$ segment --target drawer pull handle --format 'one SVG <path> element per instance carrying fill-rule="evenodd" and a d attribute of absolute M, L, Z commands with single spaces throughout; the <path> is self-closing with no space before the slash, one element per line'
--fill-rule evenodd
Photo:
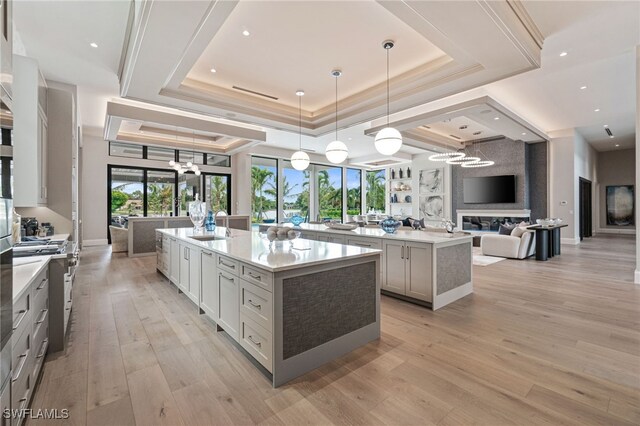
<path fill-rule="evenodd" d="M 250 334 L 247 338 L 250 342 L 257 346 L 261 348 L 261 342 L 255 341 L 251 335 Z"/>
<path fill-rule="evenodd" d="M 48 339 L 44 339 L 42 345 L 42 349 L 40 352 L 36 357 L 38 359 L 43 358 L 45 355 L 47 351 L 48 345 Z"/>
<path fill-rule="evenodd" d="M 26 397 L 19 399 L 20 403 L 20 411 L 21 415 L 20 418 L 25 418 L 26 416 L 25 409 L 28 401 Z"/>
<path fill-rule="evenodd" d="M 261 310 L 261 304 L 257 304 L 255 303 L 250 299 L 249 298 L 248 302 L 250 305 L 260 310 Z"/>
<path fill-rule="evenodd" d="M 234 278 L 232 278 L 228 277 L 221 273 L 220 272 L 220 276 L 223 278 L 233 282 L 235 281 Z"/>
<path fill-rule="evenodd" d="M 17 371 L 15 376 L 12 378 L 12 382 L 16 382 L 19 378 L 21 374 L 23 368 L 26 363 L 29 351 L 27 348 L 27 351 L 19 356 L 20 360 L 20 365 Z"/>
<path fill-rule="evenodd" d="M 259 281 L 261 281 L 261 276 L 253 274 L 252 272 L 248 272 L 247 275 L 250 277 Z"/>
<path fill-rule="evenodd" d="M 354 245 L 362 247 L 366 247 L 368 248 L 372 246 L 370 244 L 358 243 L 354 243 Z"/>
<path fill-rule="evenodd" d="M 44 288 L 44 287 L 48 281 L 48 279 L 44 278 L 46 279 L 43 279 L 41 283 L 36 289 L 36 290 L 40 290 Z"/>
<path fill-rule="evenodd" d="M 227 264 L 221 260 L 219 260 L 219 264 L 220 264 L 226 267 L 233 269 L 235 269 L 235 265 L 231 265 Z"/>
<path fill-rule="evenodd" d="M 39 320 L 35 322 L 37 323 L 35 324 L 39 324 L 43 323 L 48 311 L 48 309 L 43 309 L 41 312 L 41 316 Z"/>
<path fill-rule="evenodd" d="M 210 258 L 212 255 L 212 253 L 203 251 L 202 253 L 205 255 L 209 256 Z"/>
<path fill-rule="evenodd" d="M 14 321 L 13 331 L 14 331 L 18 328 L 25 317 L 28 311 L 23 309 L 24 310 L 20 310 L 19 313 L 20 315 L 18 320 L 16 321 Z"/>

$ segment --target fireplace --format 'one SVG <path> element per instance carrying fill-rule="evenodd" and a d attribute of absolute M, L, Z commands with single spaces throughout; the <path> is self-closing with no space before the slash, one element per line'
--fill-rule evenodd
<path fill-rule="evenodd" d="M 508 223 L 518 223 L 522 221 L 530 222 L 531 210 L 457 210 L 457 226 L 460 230 L 473 233 L 498 232 L 501 224 Z"/>

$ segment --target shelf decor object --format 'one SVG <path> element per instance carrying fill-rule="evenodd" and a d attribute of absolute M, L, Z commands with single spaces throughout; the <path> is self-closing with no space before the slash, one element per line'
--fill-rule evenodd
<path fill-rule="evenodd" d="M 342 163 L 348 157 L 348 148 L 342 141 L 338 140 L 338 78 L 342 75 L 342 71 L 338 69 L 331 70 L 331 74 L 335 79 L 335 109 L 336 113 L 335 128 L 335 140 L 327 145 L 325 153 L 326 157 L 331 163 L 336 164 Z"/>
<path fill-rule="evenodd" d="M 378 152 L 383 155 L 392 155 L 399 151 L 402 146 L 402 135 L 398 130 L 389 126 L 389 50 L 394 47 L 395 43 L 391 40 L 387 40 L 383 42 L 383 47 L 386 51 L 387 58 L 387 126 L 378 132 L 375 137 L 375 147 Z"/>
<path fill-rule="evenodd" d="M 295 226 L 297 227 L 305 221 L 305 219 L 301 216 L 297 214 L 295 214 L 290 218 L 290 222 Z"/>
<path fill-rule="evenodd" d="M 304 94 L 304 90 L 299 90 L 295 92 L 299 99 L 299 150 L 293 153 L 290 160 L 292 167 L 297 170 L 302 171 L 307 169 L 310 163 L 310 159 L 307 153 L 302 150 L 301 144 L 302 140 L 301 119 L 301 99 Z"/>
<path fill-rule="evenodd" d="M 216 227 L 215 219 L 214 216 L 213 211 L 209 210 L 207 214 L 207 217 L 204 223 L 205 230 L 208 231 L 214 231 Z"/>
<path fill-rule="evenodd" d="M 199 194 L 195 193 L 195 199 L 189 205 L 189 216 L 194 226 L 194 231 L 199 231 L 202 227 L 207 213 L 206 204 L 199 199 Z"/>
<path fill-rule="evenodd" d="M 325 222 L 324 224 L 327 228 L 331 229 L 340 230 L 353 230 L 359 227 L 360 226 L 356 223 L 350 224 L 346 224 L 330 222 Z"/>
<path fill-rule="evenodd" d="M 391 216 L 388 216 L 388 217 L 380 222 L 380 226 L 383 231 L 389 234 L 394 234 L 401 225 L 401 222 L 396 220 Z"/>

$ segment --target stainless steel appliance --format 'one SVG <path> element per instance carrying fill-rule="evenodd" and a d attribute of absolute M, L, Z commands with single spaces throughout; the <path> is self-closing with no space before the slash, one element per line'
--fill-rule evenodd
<path fill-rule="evenodd" d="M 70 243 L 66 240 L 38 239 L 19 242 L 15 244 L 13 248 L 13 257 L 23 257 L 45 255 L 53 255 L 66 254 Z"/>
<path fill-rule="evenodd" d="M 13 156 L 12 139 L 13 121 L 8 98 L 4 89 L 0 88 L 0 385 L 2 400 L 6 399 L 5 395 L 9 391 L 11 367 L 11 340 L 13 325 L 13 254 L 11 237 L 13 204 L 12 199 L 12 160 Z"/>

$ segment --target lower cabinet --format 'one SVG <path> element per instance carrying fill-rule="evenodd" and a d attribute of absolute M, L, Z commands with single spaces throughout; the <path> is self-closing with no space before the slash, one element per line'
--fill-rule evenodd
<path fill-rule="evenodd" d="M 180 246 L 176 238 L 169 238 L 169 254 L 170 258 L 169 273 L 169 278 L 172 283 L 178 285 L 179 281 L 180 267 L 180 261 L 181 257 Z"/>
<path fill-rule="evenodd" d="M 317 240 L 320 241 L 333 243 L 342 244 L 346 244 L 346 240 L 345 236 L 339 235 L 330 235 L 327 233 L 319 233 L 317 236 Z"/>
<path fill-rule="evenodd" d="M 219 306 L 219 316 L 218 320 L 219 324 L 234 340 L 239 341 L 239 335 L 239 278 L 226 271 L 218 270 L 217 275 L 217 279 Z"/>
<path fill-rule="evenodd" d="M 428 302 L 433 302 L 432 259 L 432 246 L 425 243 L 394 241 L 383 241 L 383 276 L 382 289 L 388 291 Z"/>
<path fill-rule="evenodd" d="M 270 372 L 272 372 L 273 353 L 272 334 L 268 331 L 259 325 L 245 314 L 241 314 L 240 318 L 241 322 L 240 339 L 239 344 L 248 352 Z"/>
<path fill-rule="evenodd" d="M 201 290 L 200 307 L 204 313 L 217 323 L 219 319 L 218 276 L 216 266 L 215 253 L 205 250 L 201 250 Z"/>
<path fill-rule="evenodd" d="M 200 295 L 200 277 L 201 273 L 200 268 L 200 249 L 194 246 L 193 245 L 179 243 L 179 271 L 178 288 L 184 293 L 197 305 L 199 305 Z"/>

